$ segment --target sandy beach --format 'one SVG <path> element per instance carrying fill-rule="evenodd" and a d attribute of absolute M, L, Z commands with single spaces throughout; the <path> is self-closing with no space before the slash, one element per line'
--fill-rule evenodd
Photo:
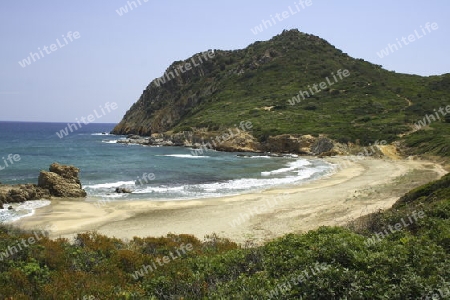
<path fill-rule="evenodd" d="M 258 244 L 289 233 L 300 233 L 326 225 L 342 225 L 350 220 L 375 211 L 388 208 L 403 194 L 415 187 L 438 178 L 447 173 L 441 166 L 428 161 L 362 158 L 357 160 L 346 157 L 332 157 L 325 159 L 341 167 L 334 173 L 320 179 L 299 185 L 285 186 L 278 188 L 235 196 L 208 199 L 181 201 L 122 201 L 99 202 L 94 199 L 75 199 L 53 200 L 51 205 L 38 209 L 33 216 L 21 219 L 13 224 L 25 229 L 34 230 L 51 226 L 50 237 L 54 238 L 63 237 L 72 238 L 76 233 L 95 230 L 99 233 L 128 240 L 134 236 L 161 236 L 169 233 L 182 234 L 192 234 L 203 241 L 204 236 L 213 233 L 240 243 L 250 240 Z"/>

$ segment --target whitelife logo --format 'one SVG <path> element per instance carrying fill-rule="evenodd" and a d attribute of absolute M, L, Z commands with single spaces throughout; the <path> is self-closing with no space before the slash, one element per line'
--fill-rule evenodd
<path fill-rule="evenodd" d="M 334 81 L 333 83 L 328 77 L 325 78 L 326 82 L 325 81 L 321 82 L 318 84 L 313 84 L 313 86 L 309 85 L 308 86 L 309 92 L 300 90 L 297 96 L 291 97 L 293 98 L 288 100 L 288 101 L 290 105 L 294 105 L 301 102 L 300 95 L 305 101 L 305 99 L 310 97 L 316 93 L 318 93 L 330 87 L 339 81 L 350 76 L 350 71 L 346 69 L 343 70 L 343 72 L 340 68 L 336 73 L 339 78 L 340 79 L 338 79 L 334 73 L 332 73 L 332 74 Z"/>
<path fill-rule="evenodd" d="M 214 58 L 215 54 L 216 53 L 212 50 L 199 54 L 191 58 L 190 61 L 172 68 L 171 72 L 169 70 L 164 73 L 164 75 L 154 80 L 154 84 L 158 87 L 187 72 L 188 71 L 192 70 L 193 67 L 197 67 L 210 59 Z"/>
<path fill-rule="evenodd" d="M 401 218 L 401 223 L 399 222 L 394 225 L 395 226 L 388 225 L 388 230 L 389 228 L 390 232 L 386 229 L 384 231 L 376 233 L 375 235 L 370 238 L 369 238 L 364 242 L 366 246 L 369 246 L 374 245 L 378 242 L 385 238 L 389 235 L 401 230 L 413 224 L 413 223 L 426 216 L 423 210 L 418 212 L 414 211 L 411 213 L 412 217 L 408 214 L 407 217 L 409 222 L 405 222 L 404 218 Z"/>
<path fill-rule="evenodd" d="M 134 1 L 127 1 L 127 5 L 123 6 L 116 10 L 117 13 L 120 17 L 127 13 L 132 11 L 145 3 L 149 2 L 149 0 L 138 0 Z"/>
<path fill-rule="evenodd" d="M 295 15 L 308 7 L 312 5 L 312 0 L 299 0 L 298 2 L 294 2 L 295 8 L 294 10 L 291 5 L 290 7 L 289 5 L 288 10 L 284 11 L 281 13 L 276 13 L 274 18 L 274 15 L 270 15 L 270 20 L 262 20 L 262 23 L 261 23 L 253 28 L 250 29 L 253 34 L 256 35 L 263 32 L 264 30 L 269 28 L 277 24 L 277 21 L 280 22 L 294 15 Z"/>
<path fill-rule="evenodd" d="M 56 40 L 56 44 L 54 43 L 49 46 L 49 47 L 45 45 L 42 49 L 38 46 L 38 53 L 36 53 L 30 52 L 30 55 L 26 58 L 21 61 L 18 62 L 21 67 L 24 68 L 28 66 L 33 62 L 35 62 L 39 60 L 45 56 L 44 52 L 48 55 L 64 47 L 69 44 L 69 40 L 71 42 L 78 39 L 81 37 L 79 32 L 77 31 L 74 32 L 70 31 L 65 35 L 62 35 L 64 43 L 61 42 L 59 38 L 57 39 Z"/>
<path fill-rule="evenodd" d="M 84 123 L 84 125 L 88 125 L 88 124 L 93 122 L 97 119 L 99 119 L 106 115 L 106 112 L 110 113 L 113 110 L 117 110 L 118 106 L 116 102 L 112 102 L 111 105 L 109 102 L 105 103 L 104 107 L 100 106 L 99 106 L 101 110 L 102 114 L 99 114 L 96 109 L 92 112 L 95 114 L 90 114 L 87 118 L 83 117 L 79 118 L 82 120 L 78 120 L 78 118 L 76 118 L 77 124 L 73 123 L 68 123 L 66 127 L 58 132 L 56 132 L 56 135 L 61 139 L 69 135 L 69 131 L 71 133 L 82 128 L 82 123 L 81 125 L 80 121 Z"/>
<path fill-rule="evenodd" d="M 406 46 L 413 42 L 422 38 L 433 31 L 438 29 L 439 27 L 437 23 L 435 22 L 430 24 L 430 22 L 427 22 L 425 26 L 425 30 L 421 25 L 420 28 L 421 28 L 422 35 L 416 30 L 415 29 L 413 34 L 409 34 L 407 38 L 403 36 L 400 40 L 398 38 L 396 39 L 397 43 L 392 44 L 388 43 L 387 47 L 384 49 L 380 50 L 377 54 L 380 58 L 383 58 Z"/>
<path fill-rule="evenodd" d="M 193 250 L 193 245 L 190 243 L 186 244 L 186 246 L 183 242 L 180 246 L 175 249 L 176 255 L 171 251 L 169 253 L 170 256 L 163 256 L 162 258 L 158 258 L 154 259 L 151 265 L 143 265 L 141 269 L 134 272 L 136 273 L 132 274 L 131 274 L 134 279 L 137 280 L 141 277 L 143 277 L 150 272 L 153 272 L 158 269 L 158 268 L 155 262 L 157 262 L 160 267 L 165 266 L 163 265 L 168 264 L 172 261 L 182 257 L 184 255 Z M 181 251 L 183 253 L 180 253 L 180 249 Z"/>
<path fill-rule="evenodd" d="M 425 127 L 429 125 L 433 122 L 436 122 L 437 120 L 441 120 L 441 118 L 435 108 L 434 111 L 434 116 L 433 114 L 425 115 L 426 116 L 422 119 L 424 120 L 418 120 L 418 122 L 414 124 L 417 130 L 419 130 L 423 127 Z M 450 105 L 447 105 L 447 106 L 443 108 L 441 107 L 437 110 L 441 113 L 442 117 L 448 116 L 447 115 L 449 112 L 450 114 Z"/>
<path fill-rule="evenodd" d="M 4 165 L 4 168 L 0 162 L 0 171 L 5 169 L 13 165 L 15 161 L 16 162 L 18 162 L 22 159 L 21 158 L 19 154 L 8 154 L 7 158 L 5 160 L 5 157 L 2 157 Z M 9 160 L 9 165 L 8 163 Z"/>

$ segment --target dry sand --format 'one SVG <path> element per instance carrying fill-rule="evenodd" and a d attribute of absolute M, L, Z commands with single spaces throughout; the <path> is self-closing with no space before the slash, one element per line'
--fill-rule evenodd
<path fill-rule="evenodd" d="M 73 200 L 69 199 L 52 201 L 51 205 L 37 210 L 33 216 L 19 220 L 15 224 L 22 228 L 31 230 L 51 226 L 50 236 L 54 238 L 61 237 L 71 238 L 76 233 L 95 230 L 100 233 L 125 239 L 135 236 L 164 236 L 169 233 L 184 234 L 192 234 L 202 240 L 205 235 L 214 233 L 240 243 L 251 240 L 257 244 L 292 232 L 296 233 L 305 232 L 323 225 L 342 225 L 350 220 L 377 210 L 389 208 L 404 193 L 417 186 L 438 178 L 447 173 L 441 166 L 427 161 L 361 158 L 355 161 L 345 157 L 335 157 L 326 159 L 340 166 L 336 173 L 320 179 L 299 185 L 287 186 L 254 193 L 218 198 L 183 201 L 128 201 L 99 203 L 92 199 Z"/>

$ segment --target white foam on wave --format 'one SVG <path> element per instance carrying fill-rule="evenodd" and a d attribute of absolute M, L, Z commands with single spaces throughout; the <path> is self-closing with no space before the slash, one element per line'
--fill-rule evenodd
<path fill-rule="evenodd" d="M 182 198 L 191 197 L 215 197 L 259 189 L 266 188 L 272 186 L 291 184 L 312 178 L 315 174 L 321 172 L 327 168 L 325 167 L 304 169 L 300 171 L 294 176 L 288 176 L 280 178 L 269 178 L 265 179 L 257 178 L 250 178 L 230 180 L 222 182 L 207 183 L 201 184 L 195 184 L 179 186 L 147 186 L 143 189 L 135 191 L 136 194 L 166 194 L 177 195 Z"/>
<path fill-rule="evenodd" d="M 292 172 L 298 172 L 298 173 L 302 172 L 304 168 L 303 167 L 311 165 L 311 164 L 312 163 L 307 160 L 303 159 L 288 163 L 288 166 L 286 167 L 271 171 L 267 171 L 261 172 L 261 176 L 267 176 L 285 173 Z"/>
<path fill-rule="evenodd" d="M 207 158 L 211 156 L 204 156 L 202 155 L 196 156 L 189 154 L 170 154 L 166 155 L 155 155 L 158 156 L 170 157 L 183 158 Z"/>
<path fill-rule="evenodd" d="M 85 185 L 85 188 L 96 189 L 100 189 L 113 188 L 122 186 L 127 185 L 135 185 L 135 181 L 117 181 L 119 182 L 107 183 L 98 184 L 90 185 Z"/>
<path fill-rule="evenodd" d="M 112 134 L 106 132 L 104 133 L 93 133 L 90 135 L 97 136 L 101 135 L 104 136 L 110 135 Z"/>
<path fill-rule="evenodd" d="M 4 205 L 5 209 L 0 209 L 0 221 L 7 222 L 13 222 L 25 217 L 28 217 L 34 215 L 36 209 L 50 205 L 52 201 L 46 200 L 33 200 L 31 201 L 26 201 L 22 203 L 16 204 L 18 203 L 6 204 Z M 7 209 L 10 205 L 13 209 Z"/>
<path fill-rule="evenodd" d="M 102 140 L 103 143 L 116 143 L 119 141 L 117 140 Z"/>
<path fill-rule="evenodd" d="M 112 199 L 113 200 L 127 197 L 128 193 L 112 193 L 108 194 L 94 195 L 92 196 L 96 197 Z"/>

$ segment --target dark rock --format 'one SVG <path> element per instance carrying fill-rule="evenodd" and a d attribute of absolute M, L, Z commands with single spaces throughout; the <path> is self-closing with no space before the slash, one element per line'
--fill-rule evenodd
<path fill-rule="evenodd" d="M 119 188 L 119 187 L 115 189 L 115 192 L 118 193 L 131 193 L 133 192 L 129 189 L 125 188 Z"/>
<path fill-rule="evenodd" d="M 8 206 L 8 210 L 13 210 L 13 207 L 12 206 Z"/>

